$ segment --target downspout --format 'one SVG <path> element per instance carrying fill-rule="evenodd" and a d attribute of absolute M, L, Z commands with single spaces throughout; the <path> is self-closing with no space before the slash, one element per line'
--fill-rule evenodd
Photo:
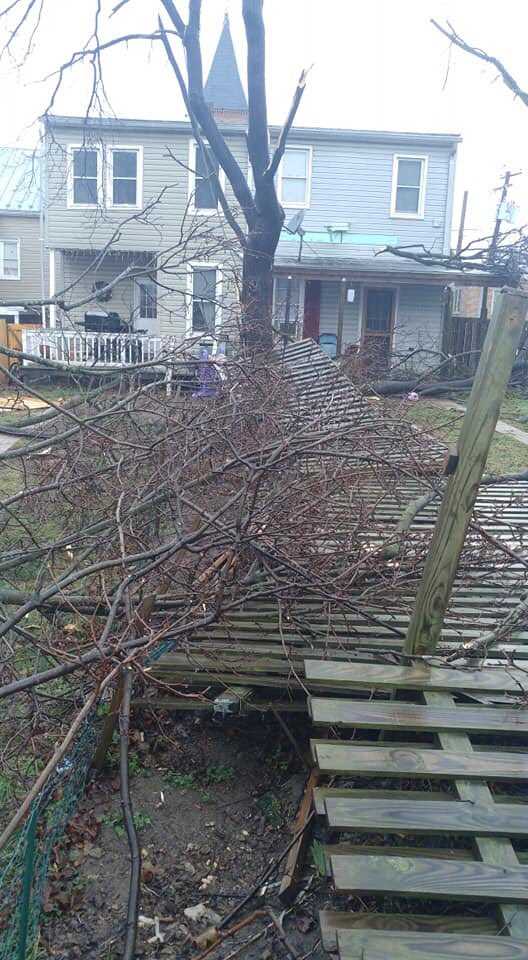
<path fill-rule="evenodd" d="M 39 172 L 40 181 L 39 184 L 40 208 L 40 262 L 41 284 L 41 300 L 47 300 L 45 264 L 45 230 L 46 226 L 45 209 L 47 206 L 47 177 L 48 173 L 47 164 L 47 153 L 45 147 L 44 127 L 41 121 L 40 131 Z M 46 309 L 44 305 L 41 308 L 42 324 L 46 327 Z M 45 150 L 41 153 L 43 144 Z"/>
<path fill-rule="evenodd" d="M 455 146 L 450 153 L 448 175 L 448 184 L 446 200 L 445 220 L 443 244 L 443 254 L 448 255 L 451 249 L 451 236 L 454 196 L 454 191 L 455 173 L 457 148 Z"/>

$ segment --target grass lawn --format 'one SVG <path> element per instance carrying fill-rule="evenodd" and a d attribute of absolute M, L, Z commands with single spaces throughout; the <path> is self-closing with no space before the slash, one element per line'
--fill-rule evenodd
<path fill-rule="evenodd" d="M 404 416 L 418 425 L 428 432 L 437 436 L 448 444 L 453 443 L 458 438 L 463 413 L 440 406 L 431 401 L 421 400 L 416 402 L 403 404 Z M 501 474 L 520 471 L 528 469 L 528 446 L 521 443 L 505 435 L 495 434 L 490 450 L 487 462 L 487 472 Z M 506 400 L 504 406 L 510 415 L 504 418 L 515 424 L 511 411 L 525 409 L 528 416 L 528 399 L 509 396 Z M 523 426 L 517 419 L 517 425 Z M 517 416 L 524 416 L 522 412 Z"/>

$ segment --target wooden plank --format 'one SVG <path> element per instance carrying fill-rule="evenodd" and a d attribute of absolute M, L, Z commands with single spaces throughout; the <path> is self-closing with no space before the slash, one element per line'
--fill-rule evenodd
<path fill-rule="evenodd" d="M 440 933 L 423 933 L 396 931 L 337 930 L 337 936 L 340 960 L 465 960 L 469 957 L 474 957 L 480 960 L 528 960 L 528 942 L 507 937 Z"/>
<path fill-rule="evenodd" d="M 326 810 L 329 827 L 336 829 L 350 830 L 357 832 L 405 833 L 435 835 L 449 834 L 458 835 L 482 835 L 519 837 L 528 835 L 528 806 L 517 804 L 474 804 L 469 801 L 435 801 L 425 804 L 413 801 L 334 798 L 326 798 Z"/>
<path fill-rule="evenodd" d="M 438 933 L 437 932 L 482 935 L 493 935 L 498 933 L 497 925 L 491 918 L 450 915 L 426 915 L 397 913 L 393 914 L 367 913 L 348 913 L 326 910 L 320 910 L 319 917 L 323 947 L 328 951 L 335 951 L 337 947 L 337 930 L 379 930 L 423 932 Z"/>
<path fill-rule="evenodd" d="M 308 681 L 330 684 L 338 688 L 346 687 L 378 689 L 391 688 L 425 690 L 464 690 L 512 692 L 519 693 L 528 688 L 528 676 L 524 671 L 513 668 L 487 667 L 480 669 L 456 669 L 431 667 L 423 663 L 406 666 L 359 664 L 330 661 L 305 660 L 305 676 Z"/>
<path fill-rule="evenodd" d="M 521 866 L 508 868 L 471 861 L 454 861 L 435 858 L 388 856 L 351 856 L 331 856 L 331 867 L 336 891 L 360 895 L 395 895 L 405 897 L 429 897 L 437 899 L 528 903 L 528 868 Z"/>
<path fill-rule="evenodd" d="M 526 708 L 512 709 L 461 707 L 452 706 L 448 709 L 435 708 L 407 703 L 382 703 L 372 702 L 360 704 L 350 700 L 310 697 L 308 702 L 311 716 L 315 724 L 319 724 L 367 729 L 372 728 L 383 730 L 405 729 L 419 731 L 432 731 L 445 730 L 506 733 L 523 733 L 528 735 L 528 712 Z"/>
<path fill-rule="evenodd" d="M 517 866 L 519 859 L 509 839 L 478 836 L 475 840 L 475 845 L 479 855 L 484 863 L 508 868 Z M 511 936 L 528 938 L 528 910 L 513 903 L 504 903 L 499 908 L 501 924 L 508 930 Z M 493 803 L 493 796 L 487 783 L 470 781 L 467 777 L 467 773 L 463 772 L 460 779 L 455 779 L 455 788 L 459 798 L 477 804 L 486 804 Z M 467 735 L 453 732 L 438 733 L 438 739 L 441 746 L 448 751 L 455 750 L 469 761 L 474 755 L 473 747 Z M 449 708 L 453 705 L 453 698 L 448 694 L 436 692 L 423 693 L 427 705 L 432 707 Z"/>
<path fill-rule="evenodd" d="M 403 791 L 386 789 L 388 790 L 345 788 L 319 787 L 314 790 L 314 800 L 316 812 L 320 817 L 326 814 L 325 802 L 327 798 L 370 799 L 374 800 L 381 799 L 404 799 L 420 801 L 449 800 L 449 796 L 441 791 L 417 790 L 409 790 Z M 452 797 L 453 803 L 456 798 Z"/>
<path fill-rule="evenodd" d="M 387 746 L 357 747 L 352 743 L 321 741 L 312 744 L 313 754 L 321 772 L 336 774 L 394 777 L 424 777 L 434 779 L 461 777 L 466 779 L 513 780 L 528 780 L 528 758 L 525 754 L 489 753 L 474 753 L 468 754 L 449 752 L 444 750 L 393 748 Z"/>
<path fill-rule="evenodd" d="M 288 854 L 279 892 L 279 897 L 282 903 L 289 904 L 293 902 L 297 893 L 305 858 L 305 854 L 311 838 L 311 829 L 307 829 L 310 818 L 314 822 L 312 806 L 313 806 L 313 792 L 319 782 L 320 774 L 317 769 L 311 769 L 304 791 L 295 822 L 292 827 L 292 832 L 295 836 L 302 830 L 303 832 Z"/>

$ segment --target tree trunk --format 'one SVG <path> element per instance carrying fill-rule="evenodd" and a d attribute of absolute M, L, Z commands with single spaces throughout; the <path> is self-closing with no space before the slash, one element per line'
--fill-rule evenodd
<path fill-rule="evenodd" d="M 275 250 L 279 239 L 282 223 L 270 225 L 259 223 L 249 232 L 247 245 L 243 258 L 241 332 L 243 344 L 250 350 L 268 350 L 272 347 L 273 266 Z"/>

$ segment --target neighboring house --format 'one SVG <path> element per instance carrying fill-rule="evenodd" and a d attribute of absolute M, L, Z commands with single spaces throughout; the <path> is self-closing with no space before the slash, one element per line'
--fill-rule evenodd
<path fill-rule="evenodd" d="M 66 316 L 56 307 L 50 309 L 50 324 L 72 324 L 84 330 L 126 330 L 178 337 L 230 329 L 237 320 L 237 286 L 241 264 L 240 251 L 225 222 L 209 173 L 218 164 L 209 149 L 205 158 L 196 147 L 190 123 L 115 119 L 89 119 L 54 116 L 46 120 L 44 162 L 44 237 L 49 268 L 49 293 L 68 289 L 67 300 L 78 305 Z M 379 252 L 386 246 L 417 245 L 443 253 L 449 252 L 458 135 L 399 133 L 294 127 L 277 176 L 278 193 L 287 216 L 275 263 L 275 317 L 278 324 L 289 321 L 288 331 L 335 344 L 341 317 L 343 351 L 358 344 L 384 361 L 422 350 L 426 359 L 441 348 L 445 290 L 447 283 L 473 284 L 476 279 Z M 246 142 L 247 107 L 226 17 L 206 86 L 206 95 L 229 145 L 245 171 L 249 170 Z M 271 144 L 277 141 L 279 127 L 270 127 Z M 97 289 L 111 284 L 113 289 L 97 295 Z M 227 199 L 235 200 L 228 184 Z"/>
<path fill-rule="evenodd" d="M 10 322 L 37 323 L 41 321 L 42 315 L 41 308 L 30 309 L 19 302 L 40 301 L 47 293 L 43 264 L 41 237 L 41 213 L 39 171 L 39 160 L 33 152 L 17 148 L 0 147 L 0 317 L 5 318 Z"/>
<path fill-rule="evenodd" d="M 466 286 L 468 287 L 454 286 L 452 293 L 452 313 L 455 315 L 470 318 L 474 318 L 479 317 L 482 309 L 483 292 L 484 288 L 481 286 Z M 486 307 L 487 305 L 487 315 L 490 316 L 493 308 L 495 293 L 495 289 L 488 289 Z"/>

